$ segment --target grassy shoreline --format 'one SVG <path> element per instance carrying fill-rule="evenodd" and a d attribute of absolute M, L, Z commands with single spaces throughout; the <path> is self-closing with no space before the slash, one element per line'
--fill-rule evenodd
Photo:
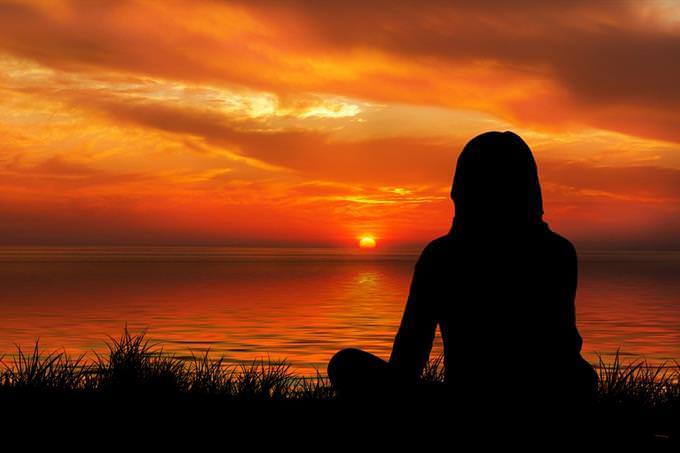
<path fill-rule="evenodd" d="M 57 395 L 72 397 L 185 399 L 228 401 L 329 401 L 335 399 L 334 391 L 327 378 L 319 372 L 313 378 L 296 375 L 287 362 L 268 359 L 233 365 L 226 362 L 224 358 L 211 358 L 208 352 L 201 355 L 194 355 L 188 360 L 164 353 L 161 345 L 151 343 L 143 333 L 133 335 L 126 328 L 120 337 L 107 342 L 108 353 L 87 361 L 84 356 L 71 357 L 64 352 L 41 352 L 37 344 L 28 352 L 17 346 L 17 353 L 0 358 L 0 401 L 40 398 Z M 680 363 L 653 366 L 642 359 L 624 364 L 617 355 L 611 363 L 600 362 L 596 368 L 600 379 L 596 404 L 597 409 L 612 413 L 628 413 L 664 420 L 680 426 Z M 443 382 L 443 365 L 440 357 L 431 362 L 423 374 L 423 380 L 433 382 Z"/>
<path fill-rule="evenodd" d="M 319 372 L 313 377 L 297 376 L 287 362 L 268 359 L 234 365 L 226 362 L 224 358 L 211 358 L 208 352 L 185 359 L 163 352 L 161 344 L 153 344 L 142 334 L 132 335 L 126 329 L 120 337 L 109 341 L 107 354 L 88 360 L 83 356 L 71 357 L 64 352 L 42 352 L 36 343 L 29 352 L 17 347 L 17 353 L 3 356 L 0 361 L 0 414 L 11 415 L 16 421 L 20 412 L 27 409 L 29 418 L 41 413 L 56 412 L 67 421 L 69 411 L 76 411 L 81 419 L 106 417 L 121 408 L 124 414 L 153 412 L 174 418 L 211 415 L 215 420 L 227 418 L 241 426 L 249 426 L 244 420 L 255 420 L 271 427 L 299 419 L 310 422 L 335 419 L 345 423 L 366 412 L 352 410 L 350 418 L 342 416 L 343 403 L 338 401 L 327 378 Z M 600 379 L 596 401 L 587 413 L 580 414 L 590 425 L 580 424 L 582 430 L 596 433 L 607 442 L 631 437 L 646 444 L 680 442 L 680 364 L 656 366 L 640 360 L 624 364 L 618 355 L 609 363 L 600 362 L 596 368 Z M 423 381 L 443 382 L 443 361 L 439 358 L 432 361 L 423 373 Z M 388 404 L 380 416 L 393 417 L 402 410 L 390 411 Z M 271 410 L 263 411 L 260 403 L 266 403 Z M 368 414 L 381 406 L 371 405 Z M 511 417 L 514 421 L 520 412 Z"/>
<path fill-rule="evenodd" d="M 108 350 L 106 355 L 95 354 L 95 360 L 86 360 L 85 355 L 73 357 L 64 352 L 42 352 L 37 341 L 29 352 L 17 345 L 16 354 L 0 356 L 0 400 L 33 395 L 77 394 L 123 396 L 136 396 L 168 398 L 180 396 L 188 397 L 251 400 L 330 400 L 334 395 L 328 379 L 319 373 L 315 377 L 298 376 L 292 370 L 290 364 L 283 360 L 262 359 L 235 365 L 226 363 L 224 356 L 213 360 L 209 355 L 209 351 L 199 355 L 194 355 L 188 360 L 164 352 L 160 344 L 149 342 L 144 333 L 133 335 L 126 328 L 119 338 L 110 338 L 106 345 Z"/>

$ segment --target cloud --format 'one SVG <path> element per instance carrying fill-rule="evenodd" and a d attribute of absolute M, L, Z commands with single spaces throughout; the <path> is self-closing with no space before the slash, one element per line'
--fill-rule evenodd
<path fill-rule="evenodd" d="M 540 168 L 545 204 L 546 216 L 550 223 L 576 241 L 577 245 L 589 248 L 616 248 L 621 249 L 642 248 L 655 249 L 676 248 L 680 245 L 680 239 L 677 234 L 680 223 L 680 170 L 650 166 L 613 167 L 581 162 L 561 162 L 550 161 L 541 163 Z"/>
<path fill-rule="evenodd" d="M 544 162 L 541 166 L 541 176 L 554 183 L 579 189 L 609 193 L 612 197 L 617 196 L 643 199 L 649 202 L 668 206 L 673 209 L 680 204 L 680 170 L 676 169 L 648 166 L 613 167 L 609 166 L 588 165 L 583 163 L 567 162 Z"/>
<path fill-rule="evenodd" d="M 546 127 L 587 125 L 679 142 L 677 129 L 680 94 L 675 85 L 680 76 L 680 33 L 663 19 L 668 11 L 634 2 L 514 2 L 511 8 L 501 2 L 445 2 L 433 0 L 418 2 L 304 2 L 199 2 L 189 10 L 181 2 L 145 3 L 128 1 L 100 4 L 86 2 L 6 3 L 0 6 L 0 48 L 62 70 L 95 72 L 110 71 L 132 75 L 199 82 L 238 84 L 285 94 L 316 91 L 388 102 L 421 102 L 459 108 L 477 108 L 515 122 Z M 328 114 L 356 111 L 350 106 L 311 110 Z"/>
<path fill-rule="evenodd" d="M 30 188 L 40 185 L 42 190 L 47 189 L 57 190 L 72 189 L 91 189 L 95 187 L 109 186 L 118 187 L 132 183 L 134 184 L 155 181 L 151 176 L 138 173 L 123 173 L 101 170 L 67 159 L 62 156 L 56 155 L 50 157 L 35 164 L 26 164 L 17 159 L 4 164 L 0 163 L 0 174 L 2 178 L 0 186 L 9 189 L 21 187 Z"/>
<path fill-rule="evenodd" d="M 97 108 L 119 121 L 128 122 L 169 132 L 198 136 L 215 146 L 221 147 L 270 166 L 298 171 L 308 177 L 330 178 L 337 181 L 353 182 L 364 181 L 392 183 L 398 181 L 416 183 L 449 181 L 458 146 L 446 145 L 421 139 L 387 138 L 354 142 L 334 141 L 325 133 L 305 130 L 263 131 L 241 122 L 231 122 L 228 118 L 205 111 L 179 108 L 161 104 L 138 104 L 124 103 L 108 100 L 93 101 Z"/>

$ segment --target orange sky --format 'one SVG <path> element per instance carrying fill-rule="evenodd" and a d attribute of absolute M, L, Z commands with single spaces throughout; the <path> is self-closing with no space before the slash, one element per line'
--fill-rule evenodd
<path fill-rule="evenodd" d="M 7 244 L 200 243 L 263 245 L 351 245 L 362 234 L 375 234 L 380 245 L 419 245 L 447 231 L 453 211 L 447 196 L 458 152 L 467 140 L 482 131 L 512 129 L 524 137 L 536 154 L 543 185 L 547 219 L 552 227 L 586 248 L 680 248 L 680 8 L 671 1 L 632 2 L 542 1 L 503 2 L 409 1 L 257 1 L 176 2 L 43 0 L 0 3 L 0 242 Z"/>

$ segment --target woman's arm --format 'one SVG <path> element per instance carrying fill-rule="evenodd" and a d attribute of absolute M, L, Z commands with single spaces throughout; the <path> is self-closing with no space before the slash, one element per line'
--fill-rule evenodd
<path fill-rule="evenodd" d="M 400 326 L 394 342 L 390 363 L 402 377 L 408 380 L 417 380 L 420 376 L 428 361 L 436 330 L 437 318 L 432 296 L 434 292 L 432 287 L 433 277 L 433 271 L 430 254 L 426 248 L 416 264 L 407 302 Z"/>
<path fill-rule="evenodd" d="M 564 247 L 561 275 L 563 275 L 563 282 L 560 289 L 560 298 L 559 302 L 561 309 L 561 313 L 560 318 L 563 331 L 561 337 L 563 343 L 559 345 L 559 349 L 568 356 L 579 356 L 582 345 L 582 339 L 579 333 L 576 325 L 575 300 L 578 281 L 578 262 L 576 250 L 571 243 L 565 240 L 566 243 Z"/>

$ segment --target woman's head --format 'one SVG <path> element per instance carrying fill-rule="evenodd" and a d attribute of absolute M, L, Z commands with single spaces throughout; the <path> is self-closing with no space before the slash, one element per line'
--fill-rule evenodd
<path fill-rule="evenodd" d="M 474 138 L 466 144 L 458 159 L 451 194 L 456 210 L 456 223 L 473 227 L 482 226 L 510 226 L 517 227 L 542 224 L 542 199 L 535 160 L 527 144 L 517 135 L 511 132 L 487 132 Z"/>

